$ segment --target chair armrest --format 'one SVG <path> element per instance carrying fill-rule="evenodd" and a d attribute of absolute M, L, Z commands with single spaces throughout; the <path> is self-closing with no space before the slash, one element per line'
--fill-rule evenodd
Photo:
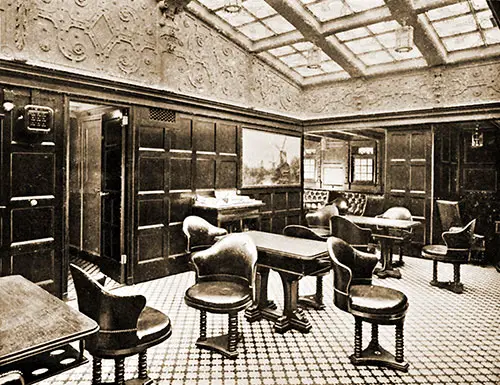
<path fill-rule="evenodd" d="M 485 236 L 484 235 L 474 234 L 473 233 L 473 238 L 478 239 L 476 240 L 480 240 L 485 239 Z"/>
<path fill-rule="evenodd" d="M 137 328 L 137 322 L 142 311 L 146 305 L 146 298 L 142 295 L 118 295 L 102 291 L 103 296 L 101 304 L 100 320 L 99 324 L 102 331 L 111 330 L 128 330 Z"/>

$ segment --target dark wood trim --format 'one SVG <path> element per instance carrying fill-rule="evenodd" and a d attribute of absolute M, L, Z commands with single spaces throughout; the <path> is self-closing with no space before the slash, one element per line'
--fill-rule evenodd
<path fill-rule="evenodd" d="M 290 129 L 290 125 L 296 126 L 301 124 L 301 120 L 281 115 L 233 105 L 224 102 L 210 101 L 195 96 L 187 96 L 170 91 L 161 89 L 150 88 L 125 82 L 109 80 L 60 70 L 52 70 L 27 64 L 23 62 L 0 60 L 0 82 L 9 85 L 63 93 L 79 99 L 85 94 L 90 100 L 94 99 L 100 103 L 114 103 L 139 104 L 162 108 L 169 108 L 177 111 L 215 118 L 226 119 L 254 124 Z"/>

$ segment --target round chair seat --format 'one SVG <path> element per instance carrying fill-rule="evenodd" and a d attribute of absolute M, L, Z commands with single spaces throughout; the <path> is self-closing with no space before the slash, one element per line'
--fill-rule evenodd
<path fill-rule="evenodd" d="M 212 281 L 208 282 L 199 282 L 189 288 L 186 292 L 185 297 L 185 301 L 187 305 L 198 309 L 213 312 L 227 313 L 229 311 L 239 311 L 248 305 L 252 300 L 252 292 L 248 287 L 235 282 L 227 281 Z"/>
<path fill-rule="evenodd" d="M 462 263 L 467 261 L 468 251 L 464 250 L 463 254 L 456 253 L 456 257 L 450 256 L 448 253 L 448 248 L 444 245 L 427 245 L 422 248 L 421 256 L 424 258 L 435 260 L 440 262 L 451 263 Z"/>
<path fill-rule="evenodd" d="M 86 347 L 92 355 L 105 359 L 108 358 L 113 359 L 117 357 L 124 357 L 134 355 L 144 351 L 150 347 L 154 346 L 170 337 L 172 332 L 172 328 L 170 320 L 164 313 L 153 308 L 146 306 L 142 311 L 137 322 L 137 330 L 132 329 L 128 330 L 114 330 L 110 332 L 101 329 L 98 334 L 100 335 L 95 344 L 87 344 Z M 92 341 L 93 335 L 88 341 Z"/>
<path fill-rule="evenodd" d="M 369 314 L 384 316 L 394 317 L 405 314 L 408 304 L 408 299 L 405 294 L 397 290 L 380 286 L 372 285 L 353 285 L 350 289 L 350 306 L 353 313 L 358 312 L 364 315 L 371 315 Z"/>

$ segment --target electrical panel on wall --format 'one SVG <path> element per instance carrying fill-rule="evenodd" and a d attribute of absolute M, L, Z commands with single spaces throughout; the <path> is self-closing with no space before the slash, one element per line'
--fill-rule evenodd
<path fill-rule="evenodd" d="M 29 104 L 19 111 L 15 126 L 16 138 L 20 138 L 24 142 L 36 142 L 44 139 L 47 135 L 52 133 L 54 125 L 54 111 L 52 108 L 45 106 Z"/>

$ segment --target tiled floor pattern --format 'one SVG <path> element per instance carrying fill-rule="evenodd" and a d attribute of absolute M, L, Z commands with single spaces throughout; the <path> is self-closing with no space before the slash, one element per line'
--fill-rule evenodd
<path fill-rule="evenodd" d="M 405 258 L 406 264 L 402 269 L 403 279 L 373 279 L 378 284 L 398 289 L 408 294 L 410 305 L 405 325 L 405 357 L 410 363 L 409 371 L 404 373 L 388 369 L 365 366 L 352 366 L 348 357 L 353 351 L 354 318 L 334 307 L 332 301 L 332 275 L 325 276 L 325 302 L 328 306 L 324 311 L 306 310 L 313 327 L 308 335 L 291 330 L 283 335 L 274 333 L 271 322 L 264 320 L 250 324 L 240 314 L 240 322 L 244 337 L 238 348 L 240 354 L 237 360 L 232 361 L 210 352 L 197 349 L 194 344 L 198 336 L 198 312 L 184 304 L 183 297 L 185 291 L 194 281 L 194 273 L 186 273 L 115 290 L 140 292 L 147 297 L 149 305 L 159 308 L 169 315 L 173 324 L 173 335 L 169 340 L 148 351 L 149 374 L 160 384 L 234 385 L 255 384 L 424 384 L 436 385 L 457 384 L 500 385 L 500 275 L 494 268 L 468 265 L 462 267 L 462 280 L 465 286 L 464 294 L 459 295 L 428 285 L 432 272 L 432 262 L 414 258 Z M 91 363 L 44 381 L 42 385 L 80 384 L 91 385 Z M 227 316 L 208 314 L 209 333 L 221 333 L 227 329 Z M 394 326 L 380 326 L 380 341 L 389 351 L 394 351 Z M 281 304 L 282 290 L 279 278 L 272 273 L 269 294 Z M 127 378 L 137 374 L 136 357 L 126 359 Z M 452 266 L 439 264 L 440 279 L 452 279 Z M 301 280 L 301 291 L 313 290 L 315 279 L 308 277 Z M 112 361 L 104 361 L 104 380 L 112 381 Z M 370 329 L 368 324 L 364 324 L 364 345 L 368 342 Z"/>

